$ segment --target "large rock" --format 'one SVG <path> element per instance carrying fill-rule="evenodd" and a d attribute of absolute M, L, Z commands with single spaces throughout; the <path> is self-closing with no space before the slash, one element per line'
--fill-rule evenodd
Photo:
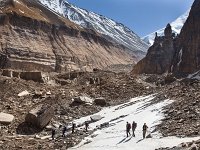
<path fill-rule="evenodd" d="M 26 96 L 31 94 L 26 90 L 21 92 L 18 94 L 18 97 L 21 97 Z"/>
<path fill-rule="evenodd" d="M 92 122 L 95 122 L 101 120 L 103 117 L 99 115 L 94 115 L 90 117 Z"/>
<path fill-rule="evenodd" d="M 88 97 L 82 96 L 78 96 L 80 97 L 74 97 L 73 100 L 72 104 L 75 104 L 73 105 L 78 104 L 92 104 L 93 103 L 93 99 L 92 99 Z"/>
<path fill-rule="evenodd" d="M 176 79 L 173 74 L 167 74 L 164 79 L 165 83 L 165 84 L 169 84 L 175 81 L 176 81 Z"/>
<path fill-rule="evenodd" d="M 25 119 L 26 122 L 31 123 L 31 124 L 36 126 L 40 128 L 44 128 L 50 121 L 54 116 L 54 110 L 52 106 L 44 104 L 40 104 L 42 105 L 39 105 L 30 111 L 27 115 Z"/>
<path fill-rule="evenodd" d="M 98 97 L 100 98 L 95 98 L 94 103 L 96 105 L 103 106 L 101 107 L 106 106 L 109 104 L 106 102 L 106 99 L 102 97 Z"/>
<path fill-rule="evenodd" d="M 33 72 L 21 72 L 20 77 L 21 79 L 28 80 L 32 80 L 36 82 L 42 82 L 43 83 L 48 81 L 48 77 L 47 74 L 46 74 L 42 72 L 37 71 Z"/>
<path fill-rule="evenodd" d="M 4 113 L 1 112 L 0 115 L 0 124 L 3 124 L 8 125 L 8 124 L 12 123 L 13 119 L 14 121 L 14 116 L 10 114 Z"/>
<path fill-rule="evenodd" d="M 2 75 L 8 77 L 13 77 L 13 71 L 8 69 L 5 69 L 2 71 Z"/>

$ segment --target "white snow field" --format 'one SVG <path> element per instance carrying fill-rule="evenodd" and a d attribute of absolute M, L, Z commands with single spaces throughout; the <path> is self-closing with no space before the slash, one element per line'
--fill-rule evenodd
<path fill-rule="evenodd" d="M 167 99 L 157 104 L 149 105 L 152 101 L 156 95 L 150 95 L 145 97 L 139 97 L 131 99 L 130 102 L 120 105 L 104 109 L 95 115 L 100 115 L 104 118 L 99 121 L 90 124 L 90 130 L 95 128 L 101 124 L 106 122 L 110 122 L 109 127 L 101 129 L 97 129 L 93 134 L 85 138 L 81 143 L 74 147 L 69 149 L 74 150 L 116 150 L 154 150 L 161 147 L 172 147 L 177 145 L 183 142 L 190 142 L 199 138 L 182 138 L 172 137 L 162 138 L 161 134 L 157 132 L 153 132 L 155 125 L 159 124 L 160 121 L 164 116 L 162 112 L 162 108 L 167 105 L 174 101 Z M 125 130 L 127 121 L 131 123 L 136 120 L 137 126 L 135 133 L 136 137 L 129 136 L 127 139 Z M 142 137 L 142 127 L 145 122 L 149 128 L 148 134 L 151 132 L 152 138 L 147 138 L 143 140 Z M 90 116 L 75 120 L 76 124 L 81 124 L 86 121 L 90 120 Z"/>

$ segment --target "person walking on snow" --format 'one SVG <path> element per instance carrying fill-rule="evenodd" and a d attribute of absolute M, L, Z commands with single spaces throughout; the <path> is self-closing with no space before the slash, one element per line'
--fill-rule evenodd
<path fill-rule="evenodd" d="M 130 135 L 132 134 L 130 134 L 131 124 L 128 122 L 127 121 L 126 128 L 127 137 Z"/>
<path fill-rule="evenodd" d="M 52 128 L 52 140 L 54 140 L 56 131 L 54 130 L 56 129 Z"/>
<path fill-rule="evenodd" d="M 85 128 L 86 132 L 88 132 L 89 122 L 87 121 L 85 121 Z"/>
<path fill-rule="evenodd" d="M 67 127 L 65 126 L 64 125 L 62 132 L 62 137 L 66 137 L 65 136 L 67 130 Z"/>
<path fill-rule="evenodd" d="M 135 137 L 135 130 L 137 126 L 137 124 L 134 120 L 132 124 L 132 129 L 133 135 L 131 136 Z"/>
<path fill-rule="evenodd" d="M 146 136 L 146 134 L 148 127 L 146 124 L 147 123 L 144 123 L 143 128 L 143 140 Z"/>
<path fill-rule="evenodd" d="M 75 131 L 76 124 L 74 123 L 72 123 L 72 135 Z"/>

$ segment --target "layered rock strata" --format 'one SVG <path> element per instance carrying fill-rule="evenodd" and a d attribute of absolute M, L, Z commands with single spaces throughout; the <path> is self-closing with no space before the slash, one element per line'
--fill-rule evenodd
<path fill-rule="evenodd" d="M 103 68 L 115 64 L 131 64 L 135 61 L 137 61 L 137 54 L 123 46 L 112 43 L 105 39 L 99 34 L 94 31 L 81 28 L 77 25 L 47 9 L 35 1 L 23 0 L 14 1 L 10 0 L 11 1 L 1 1 L 0 6 L 0 68 L 6 68 L 30 71 L 36 71 L 34 70 L 49 72 L 55 71 L 60 72 L 76 70 L 91 70 L 94 68 Z"/>

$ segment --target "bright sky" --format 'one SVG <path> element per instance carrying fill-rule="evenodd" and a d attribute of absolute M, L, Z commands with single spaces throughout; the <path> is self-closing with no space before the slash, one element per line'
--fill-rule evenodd
<path fill-rule="evenodd" d="M 166 24 L 173 21 L 178 17 L 187 11 L 191 6 L 193 2 L 193 0 L 66 0 L 77 6 L 94 12 L 103 15 L 116 21 L 122 23 L 131 29 L 141 37 L 146 35 L 157 30 L 166 26 Z"/>

